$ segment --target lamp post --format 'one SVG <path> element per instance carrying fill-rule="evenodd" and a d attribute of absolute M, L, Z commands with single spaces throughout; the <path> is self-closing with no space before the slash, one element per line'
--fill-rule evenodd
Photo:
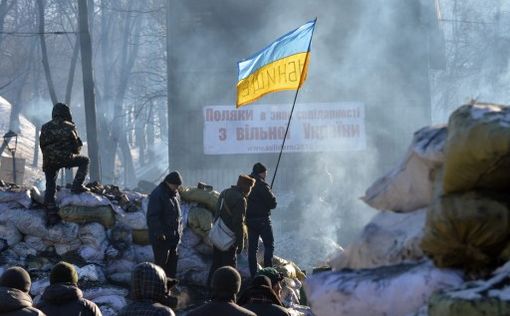
<path fill-rule="evenodd" d="M 17 148 L 18 139 L 18 135 L 14 132 L 10 130 L 3 136 L 4 141 L 0 147 L 0 156 L 5 149 L 6 147 L 9 152 L 10 152 L 12 156 L 13 172 L 13 177 L 12 179 L 14 184 L 16 184 L 16 162 L 15 155 Z M 12 138 L 14 138 L 14 144 L 12 147 L 10 144 Z"/>

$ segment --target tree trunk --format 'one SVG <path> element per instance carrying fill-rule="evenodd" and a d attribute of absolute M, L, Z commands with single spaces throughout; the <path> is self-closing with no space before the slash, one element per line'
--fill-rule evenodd
<path fill-rule="evenodd" d="M 71 103 L 72 91 L 74 83 L 75 71 L 78 57 L 79 47 L 80 49 L 79 43 L 79 39 L 77 36 L 73 49 L 73 53 L 69 70 L 68 77 L 67 86 L 66 84 L 65 102 L 68 106 Z"/>
<path fill-rule="evenodd" d="M 158 114 L 158 118 L 160 135 L 160 139 L 163 140 L 167 139 L 168 135 L 167 115 L 164 103 L 159 103 L 159 101 L 157 106 Z"/>
<path fill-rule="evenodd" d="M 150 164 L 154 159 L 154 155 L 155 135 L 155 131 L 154 124 L 155 126 L 154 106 L 152 102 L 149 109 L 148 116 L 146 122 L 147 145 L 147 159 Z"/>
<path fill-rule="evenodd" d="M 41 49 L 42 63 L 43 65 L 49 92 L 53 104 L 58 103 L 58 99 L 55 90 L 51 75 L 48 58 L 45 37 L 45 25 L 44 16 L 45 0 L 38 0 L 37 5 L 38 3 L 38 28 L 39 32 Z"/>
<path fill-rule="evenodd" d="M 96 116 L 94 82 L 92 67 L 92 53 L 91 40 L 89 30 L 87 3 L 87 0 L 78 0 L 79 22 L 82 69 L 84 94 L 84 100 L 86 120 L 87 140 L 89 159 L 90 157 L 90 181 L 100 181 L 98 143 L 97 139 Z"/>
<path fill-rule="evenodd" d="M 12 0 L 11 0 L 10 4 L 8 0 L 1 0 L 0 3 L 0 46 L 1 46 L 4 36 L 3 37 L 4 27 L 4 22 L 7 15 L 7 14 L 10 10 L 16 3 L 16 1 Z"/>
<path fill-rule="evenodd" d="M 174 95 L 173 86 L 174 82 L 172 78 L 173 74 L 171 66 L 173 65 L 173 52 L 171 44 L 171 33 L 170 35 L 172 29 L 171 24 L 171 14 L 172 0 L 166 0 L 166 46 L 167 68 L 166 70 L 167 74 L 167 124 L 168 129 L 167 130 L 168 134 L 167 138 L 168 144 L 168 166 L 170 166 L 172 159 L 171 141 L 172 131 L 171 133 L 172 127 L 173 108 L 172 106 L 174 103 Z"/>

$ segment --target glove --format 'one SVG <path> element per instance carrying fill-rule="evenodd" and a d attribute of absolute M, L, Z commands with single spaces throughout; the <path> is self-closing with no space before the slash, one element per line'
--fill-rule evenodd
<path fill-rule="evenodd" d="M 164 241 L 166 240 L 166 236 L 163 234 L 159 234 L 157 237 L 158 240 L 160 241 Z"/>

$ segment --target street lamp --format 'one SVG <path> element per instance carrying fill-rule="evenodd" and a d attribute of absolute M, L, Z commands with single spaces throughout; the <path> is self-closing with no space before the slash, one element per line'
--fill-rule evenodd
<path fill-rule="evenodd" d="M 6 147 L 9 152 L 10 152 L 12 156 L 13 172 L 13 183 L 16 184 L 16 164 L 15 155 L 17 148 L 18 139 L 18 135 L 10 129 L 3 137 L 3 142 L 1 146 L 0 147 L 0 155 L 2 154 Z M 14 143 L 12 147 L 10 144 L 12 138 L 14 138 Z"/>

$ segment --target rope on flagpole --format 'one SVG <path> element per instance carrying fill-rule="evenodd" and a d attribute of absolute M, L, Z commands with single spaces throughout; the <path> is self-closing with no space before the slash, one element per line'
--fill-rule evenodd
<path fill-rule="evenodd" d="M 309 47 L 308 48 L 304 63 L 304 68 L 300 75 L 300 84 L 296 90 L 291 110 L 286 128 L 286 129 L 282 143 L 277 162 L 271 184 L 270 188 L 272 189 L 280 162 L 283 150 L 288 132 L 292 117 L 296 102 L 299 91 L 302 84 L 303 74 L 303 73 L 307 72 L 308 64 L 307 66 L 308 58 L 310 53 L 310 49 L 313 37 L 313 35 L 315 28 L 315 24 L 314 26 L 310 39 Z M 317 19 L 316 17 L 315 19 L 315 23 L 316 23 Z"/>

